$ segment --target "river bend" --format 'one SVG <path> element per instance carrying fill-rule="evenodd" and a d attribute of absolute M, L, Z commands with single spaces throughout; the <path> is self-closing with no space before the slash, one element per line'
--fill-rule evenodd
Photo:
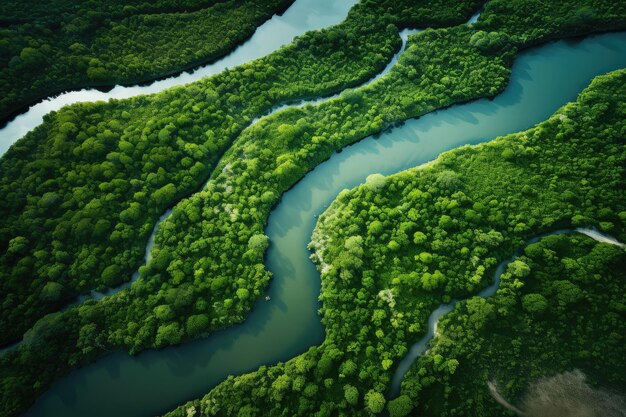
<path fill-rule="evenodd" d="M 17 116 L 0 130 L 0 156 L 4 153 L 12 144 L 31 130 L 43 122 L 43 116 L 52 111 L 56 111 L 70 103 L 104 101 L 111 99 L 123 99 L 139 95 L 156 93 L 172 87 L 186 84 L 221 72 L 227 68 L 232 68 L 267 55 L 290 43 L 294 38 L 312 30 L 320 29 L 337 24 L 344 20 L 352 6 L 359 0 L 297 0 L 281 15 L 275 15 L 257 28 L 251 37 L 226 56 L 210 64 L 144 85 L 126 86 L 118 85 L 106 92 L 95 89 L 85 89 L 67 92 L 43 100 L 33 105 L 24 113 Z"/>

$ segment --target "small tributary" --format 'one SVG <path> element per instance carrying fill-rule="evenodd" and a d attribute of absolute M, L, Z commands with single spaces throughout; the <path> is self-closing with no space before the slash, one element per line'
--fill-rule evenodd
<path fill-rule="evenodd" d="M 391 400 L 400 394 L 401 384 L 405 375 L 417 358 L 425 354 L 428 350 L 429 345 L 436 333 L 438 324 L 441 318 L 454 309 L 459 300 L 453 299 L 451 302 L 442 304 L 430 314 L 428 321 L 428 329 L 426 334 L 419 340 L 411 346 L 406 356 L 400 361 L 392 379 L 392 385 L 388 396 Z M 575 229 L 563 229 L 553 232 L 536 236 L 526 241 L 524 246 L 517 251 L 514 255 L 500 263 L 494 272 L 492 283 L 475 295 L 483 298 L 487 298 L 495 295 L 500 285 L 502 275 L 506 270 L 509 264 L 520 256 L 524 248 L 530 244 L 538 242 L 541 238 L 552 235 L 576 233 L 582 233 L 592 238 L 597 241 L 616 245 L 623 248 L 626 246 L 615 239 L 596 230 L 591 228 L 579 228 Z"/>
<path fill-rule="evenodd" d="M 0 130 L 0 156 L 4 153 L 12 144 L 31 130 L 43 122 L 43 116 L 52 111 L 56 111 L 69 104 L 83 102 L 106 101 L 110 99 L 123 99 L 140 95 L 156 93 L 172 87 L 187 84 L 221 72 L 228 68 L 232 68 L 265 56 L 290 43 L 295 37 L 300 36 L 309 31 L 323 28 L 337 24 L 344 20 L 351 8 L 358 0 L 297 0 L 281 15 L 276 15 L 257 28 L 253 35 L 229 54 L 215 62 L 146 85 L 124 86 L 119 85 L 106 92 L 95 89 L 84 89 L 66 92 L 43 100 L 32 106 L 24 113 L 17 116 Z"/>

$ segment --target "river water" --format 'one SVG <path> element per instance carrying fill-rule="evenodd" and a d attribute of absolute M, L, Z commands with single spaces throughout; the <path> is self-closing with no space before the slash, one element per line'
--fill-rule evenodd
<path fill-rule="evenodd" d="M 221 72 L 227 68 L 232 68 L 267 55 L 290 43 L 294 38 L 312 30 L 323 28 L 337 24 L 344 20 L 350 9 L 358 0 L 297 0 L 280 16 L 276 15 L 257 28 L 253 36 L 224 58 L 190 72 L 183 72 L 177 75 L 156 81 L 148 85 L 136 86 L 116 86 L 107 93 L 96 89 L 85 89 L 63 93 L 57 96 L 46 99 L 30 107 L 26 113 L 17 116 L 0 130 L 0 155 L 4 154 L 12 144 L 42 122 L 45 114 L 70 104 L 80 102 L 91 102 L 113 98 L 122 99 L 144 94 L 156 93 L 171 87 L 186 84 Z"/>
<path fill-rule="evenodd" d="M 432 160 L 442 152 L 467 144 L 480 143 L 501 135 L 526 129 L 545 119 L 561 106 L 574 99 L 590 82 L 593 77 L 626 66 L 626 33 L 612 33 L 576 40 L 556 42 L 522 53 L 515 63 L 510 84 L 504 93 L 493 100 L 480 100 L 431 113 L 419 119 L 412 120 L 377 139 L 369 137 L 337 154 L 316 168 L 286 194 L 270 216 L 266 232 L 272 241 L 267 256 L 267 267 L 275 274 L 267 293 L 272 301 L 258 301 L 246 322 L 215 334 L 208 338 L 176 347 L 146 352 L 134 357 L 118 351 L 57 381 L 34 405 L 27 416 L 56 416 L 131 417 L 152 416 L 166 411 L 187 400 L 201 396 L 230 374 L 238 374 L 288 359 L 323 341 L 324 330 L 317 315 L 320 286 L 319 277 L 306 250 L 316 219 L 341 190 L 359 185 L 371 173 L 391 174 Z"/>

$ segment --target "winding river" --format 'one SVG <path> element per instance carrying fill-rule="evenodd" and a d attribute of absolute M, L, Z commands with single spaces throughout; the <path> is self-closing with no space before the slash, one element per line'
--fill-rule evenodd
<path fill-rule="evenodd" d="M 157 351 L 151 351 L 132 357 L 122 352 L 116 352 L 91 365 L 73 372 L 53 385 L 35 404 L 26 416 L 112 416 L 127 417 L 154 416 L 190 399 L 199 397 L 230 374 L 238 374 L 291 358 L 323 340 L 324 330 L 316 313 L 320 288 L 319 275 L 308 258 L 307 244 L 318 216 L 342 189 L 357 186 L 372 172 L 391 174 L 432 160 L 440 153 L 462 145 L 480 143 L 501 135 L 526 129 L 545 119 L 561 106 L 574 99 L 593 77 L 626 66 L 626 33 L 612 33 L 574 40 L 556 42 L 521 53 L 515 64 L 510 84 L 504 93 L 492 100 L 480 100 L 431 113 L 375 138 L 369 137 L 335 155 L 312 171 L 283 197 L 282 201 L 271 213 L 266 231 L 272 242 L 267 255 L 267 267 L 275 274 L 267 293 L 271 298 L 270 302 L 259 300 L 246 322 L 217 333 L 206 339 Z"/>
<path fill-rule="evenodd" d="M 401 391 L 401 384 L 407 371 L 408 371 L 416 359 L 426 353 L 430 342 L 436 334 L 439 321 L 443 316 L 452 311 L 459 300 L 453 299 L 450 303 L 442 304 L 430 314 L 428 321 L 428 329 L 426 334 L 422 338 L 412 345 L 407 354 L 400 362 L 393 376 L 390 391 L 388 397 L 391 399 L 397 397 Z M 487 287 L 480 291 L 476 296 L 487 298 L 495 295 L 500 285 L 502 275 L 506 270 L 509 264 L 519 257 L 526 246 L 537 242 L 544 237 L 552 235 L 578 233 L 586 235 L 599 242 L 608 243 L 624 248 L 626 245 L 618 241 L 612 237 L 590 228 L 578 228 L 574 229 L 561 229 L 554 232 L 540 235 L 527 240 L 522 248 L 518 249 L 514 255 L 500 263 L 494 272 L 492 283 Z"/>

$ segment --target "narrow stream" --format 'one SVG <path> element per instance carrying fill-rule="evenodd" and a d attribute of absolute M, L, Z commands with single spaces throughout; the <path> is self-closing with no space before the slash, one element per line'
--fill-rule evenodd
<path fill-rule="evenodd" d="M 40 397 L 27 416 L 54 416 L 131 417 L 154 416 L 207 392 L 228 375 L 236 375 L 291 358 L 323 340 L 324 330 L 317 314 L 320 287 L 319 276 L 308 256 L 307 247 L 316 219 L 341 190 L 359 185 L 371 173 L 391 174 L 432 160 L 442 152 L 467 144 L 480 143 L 501 135 L 526 129 L 547 118 L 561 106 L 574 99 L 590 82 L 593 77 L 626 66 L 626 33 L 611 33 L 575 40 L 556 42 L 524 52 L 516 60 L 509 86 L 504 93 L 492 100 L 479 100 L 428 114 L 377 138 L 369 137 L 337 154 L 316 168 L 286 194 L 270 216 L 266 231 L 271 241 L 266 264 L 274 276 L 266 294 L 271 296 L 271 302 L 258 301 L 246 322 L 217 333 L 206 339 L 157 351 L 147 351 L 133 358 L 123 352 L 116 352 L 91 365 L 75 371 L 59 381 Z"/>
<path fill-rule="evenodd" d="M 352 6 L 359 0 L 296 0 L 281 16 L 276 15 L 257 28 L 253 36 L 222 59 L 189 72 L 183 72 L 177 75 L 156 81 L 148 85 L 124 86 L 116 86 L 107 93 L 96 89 L 85 89 L 67 92 L 44 100 L 32 106 L 24 113 L 17 116 L 0 130 L 0 156 L 4 153 L 12 144 L 42 122 L 45 114 L 58 110 L 62 107 L 74 103 L 127 98 L 139 95 L 159 92 L 171 87 L 186 84 L 221 72 L 227 68 L 232 68 L 267 55 L 290 43 L 294 38 L 312 30 L 320 29 L 337 24 L 344 20 Z"/>
<path fill-rule="evenodd" d="M 353 89 L 356 89 L 364 87 L 378 80 L 387 74 L 396 63 L 400 55 L 405 51 L 409 36 L 421 32 L 421 29 L 405 29 L 399 32 L 402 41 L 402 45 L 399 51 L 395 54 L 387 65 L 382 71 L 366 82 Z M 294 103 L 283 104 L 275 107 L 265 115 L 255 118 L 251 124 L 255 124 L 261 119 L 268 116 L 291 107 L 302 107 L 306 105 L 316 105 L 328 100 L 339 97 L 345 91 L 341 91 L 332 95 L 309 100 L 301 100 L 297 103 L 293 104 Z"/>
<path fill-rule="evenodd" d="M 439 322 L 442 317 L 454 309 L 459 300 L 453 299 L 450 303 L 442 304 L 430 314 L 428 321 L 428 331 L 421 339 L 411 346 L 406 356 L 400 361 L 392 379 L 392 383 L 388 399 L 396 398 L 400 393 L 401 385 L 405 375 L 417 358 L 427 353 L 429 344 L 437 332 L 437 327 Z M 586 235 L 597 241 L 616 245 L 623 248 L 626 246 L 612 237 L 590 228 L 579 228 L 575 229 L 563 229 L 533 237 L 525 242 L 524 246 L 518 249 L 514 255 L 500 263 L 494 272 L 493 280 L 491 284 L 475 295 L 484 298 L 488 298 L 494 295 L 498 289 L 500 285 L 502 273 L 506 271 L 509 264 L 519 257 L 522 253 L 524 248 L 530 244 L 535 243 L 544 237 L 552 235 L 578 233 Z M 464 299 L 473 297 L 471 296 Z"/>

